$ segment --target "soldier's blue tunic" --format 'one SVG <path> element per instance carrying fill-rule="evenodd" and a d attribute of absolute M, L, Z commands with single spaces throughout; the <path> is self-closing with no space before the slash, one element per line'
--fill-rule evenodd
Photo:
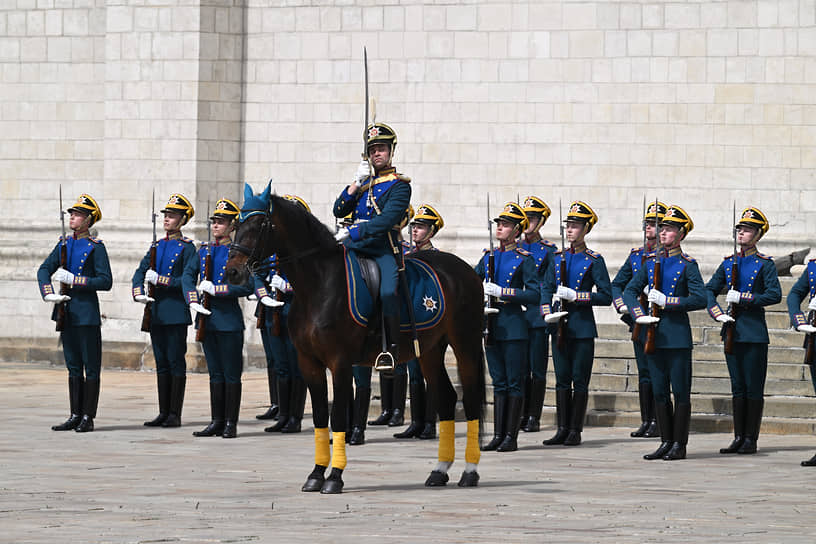
<path fill-rule="evenodd" d="M 156 271 L 159 276 L 155 291 L 155 301 L 152 305 L 152 317 L 150 334 L 158 374 L 169 373 L 174 376 L 180 377 L 186 375 L 186 350 L 187 328 L 192 322 L 183 290 L 182 277 L 186 271 L 194 276 L 198 261 L 193 241 L 179 234 L 157 240 L 156 263 Z M 132 289 L 133 297 L 144 293 L 144 282 L 145 274 L 149 267 L 149 250 L 140 263 L 132 278 Z"/>
<path fill-rule="evenodd" d="M 544 381 L 546 380 L 546 376 L 549 353 L 547 338 L 548 330 L 545 323 L 540 314 L 540 306 L 543 302 L 542 298 L 537 304 L 528 305 L 525 314 L 528 325 L 528 354 L 529 370 L 532 377 Z M 519 243 L 519 247 L 528 252 L 535 261 L 537 282 L 540 290 L 545 278 L 546 272 L 557 249 L 554 243 L 541 239 L 531 243 L 523 242 Z"/>
<path fill-rule="evenodd" d="M 541 295 L 536 273 L 536 264 L 530 254 L 512 244 L 503 249 L 494 250 L 494 277 L 488 279 L 502 288 L 501 296 L 497 298 L 499 313 L 494 315 L 494 343 L 486 348 L 486 356 L 495 394 L 523 396 L 524 378 L 529 372 L 527 353 L 529 336 L 528 325 L 521 305 L 537 305 Z M 474 271 L 485 280 L 487 274 L 489 251 L 486 250 L 481 260 L 477 264 Z"/>
<path fill-rule="evenodd" d="M 660 320 L 656 326 L 656 353 L 647 357 L 655 400 L 659 403 L 668 403 L 672 392 L 677 403 L 689 403 L 692 371 L 692 361 L 691 357 L 693 345 L 688 312 L 704 308 L 706 303 L 706 292 L 696 261 L 676 247 L 668 252 L 661 252 L 661 281 L 658 288 L 667 298 L 666 306 L 660 311 Z M 624 290 L 624 301 L 634 319 L 647 314 L 647 310 L 641 307 L 638 298 L 644 287 L 653 285 L 655 256 L 650 256 L 646 263 L 634 276 Z M 641 338 L 645 339 L 647 327 L 642 327 Z"/>
<path fill-rule="evenodd" d="M 794 328 L 810 323 L 801 309 L 802 302 L 806 299 L 810 302 L 816 294 L 816 258 L 808 262 L 805 270 L 791 289 L 786 298 L 786 302 L 791 323 Z M 816 389 L 816 365 L 810 365 L 811 377 L 815 392 Z"/>
<path fill-rule="evenodd" d="M 611 285 L 604 259 L 600 254 L 587 248 L 583 243 L 564 252 L 557 251 L 545 275 L 542 290 L 540 313 L 542 317 L 552 312 L 551 301 L 561 282 L 561 261 L 565 260 L 566 266 L 565 286 L 577 291 L 577 299 L 570 303 L 562 301 L 562 310 L 570 313 L 565 317 L 566 350 L 558 350 L 557 323 L 550 326 L 557 389 L 583 393 L 588 391 L 594 357 L 594 338 L 598 336 L 592 306 L 608 306 L 612 301 Z"/>
<path fill-rule="evenodd" d="M 757 252 L 755 247 L 736 257 L 738 273 L 735 289 L 741 292 L 741 301 L 737 306 L 733 354 L 725 354 L 731 380 L 732 396 L 759 400 L 763 399 L 766 374 L 769 338 L 764 307 L 780 302 L 782 296 L 776 268 L 770 257 Z M 717 302 L 716 296 L 731 286 L 732 265 L 735 256 L 728 256 L 720 265 L 706 286 L 708 310 L 713 319 L 723 314 L 723 310 Z M 722 326 L 721 337 L 725 337 L 725 326 Z"/>
<path fill-rule="evenodd" d="M 184 268 L 183 285 L 187 304 L 201 303 L 196 288 L 197 284 L 205 279 L 205 260 L 209 252 L 211 256 L 212 276 L 211 282 L 215 285 L 215 295 L 209 295 L 209 310 L 213 313 L 208 316 L 197 314 L 196 319 L 196 329 L 204 322 L 206 336 L 202 344 L 211 383 L 240 383 L 243 366 L 242 356 L 244 321 L 238 299 L 252 293 L 252 282 L 242 285 L 234 285 L 227 282 L 224 275 L 229 252 L 229 238 L 225 244 L 201 244 L 194 267 Z"/>
<path fill-rule="evenodd" d="M 70 236 L 66 241 L 66 252 L 67 260 L 65 268 L 75 276 L 73 285 L 67 290 L 71 300 L 65 303 L 65 325 L 60 334 L 67 368 L 71 378 L 99 379 L 101 367 L 101 319 L 97 291 L 110 291 L 112 284 L 112 276 L 107 252 L 101 240 L 89 236 L 85 233 L 79 237 Z M 55 293 L 50 277 L 60 267 L 61 240 L 40 266 L 37 275 L 41 297 Z M 56 320 L 57 313 L 56 306 L 52 314 L 52 320 Z"/>
<path fill-rule="evenodd" d="M 650 253 L 643 247 L 638 248 L 633 248 L 627 258 L 621 266 L 611 284 L 614 308 L 619 311 L 621 307 L 625 305 L 623 299 L 623 291 L 628 283 L 641 267 L 641 263 L 644 262 L 644 254 Z M 650 384 L 651 382 L 648 370 L 648 363 L 645 356 L 643 343 L 641 337 L 632 341 L 637 364 L 639 384 Z M 622 314 L 621 318 L 629 327 L 630 332 L 633 328 L 634 322 L 630 314 Z"/>
<path fill-rule="evenodd" d="M 355 224 L 348 228 L 350 237 L 343 244 L 376 261 L 381 273 L 380 294 L 384 315 L 397 317 L 399 313 L 399 301 L 397 293 L 398 279 L 397 266 L 389 238 L 396 243 L 397 237 L 392 231 L 401 221 L 410 203 L 411 191 L 410 185 L 397 174 L 394 168 L 388 168 L 369 178 L 363 183 L 363 189 L 353 196 L 348 194 L 346 186 L 334 203 L 333 212 L 336 217 L 341 218 L 351 213 Z"/>

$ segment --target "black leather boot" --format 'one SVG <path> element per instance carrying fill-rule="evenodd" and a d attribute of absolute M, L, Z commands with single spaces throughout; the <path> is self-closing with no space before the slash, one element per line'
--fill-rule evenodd
<path fill-rule="evenodd" d="M 264 432 L 280 432 L 281 430 L 286 424 L 288 422 L 291 410 L 291 400 L 292 380 L 289 378 L 280 378 L 277 380 L 278 390 L 279 412 L 277 422 L 273 425 L 265 428 Z"/>
<path fill-rule="evenodd" d="M 574 392 L 571 407 L 571 419 L 568 436 L 564 439 L 564 446 L 576 446 L 581 444 L 582 440 L 581 435 L 583 428 L 588 402 L 588 392 Z"/>
<path fill-rule="evenodd" d="M 292 381 L 292 393 L 289 419 L 284 427 L 279 431 L 282 433 L 297 433 L 301 432 L 301 423 L 305 409 L 305 405 L 307 389 L 305 382 L 302 378 L 294 378 Z"/>
<path fill-rule="evenodd" d="M 649 460 L 661 459 L 666 455 L 673 445 L 673 407 L 671 402 L 661 403 L 655 403 L 655 411 L 661 438 L 661 444 L 653 453 L 644 455 L 643 458 Z"/>
<path fill-rule="evenodd" d="M 675 409 L 674 420 L 674 441 L 670 450 L 663 457 L 664 460 L 681 460 L 686 458 L 686 448 L 688 440 L 691 412 L 691 407 L 690 403 L 678 403 Z"/>
<path fill-rule="evenodd" d="M 390 420 L 391 420 L 393 408 L 392 400 L 393 396 L 393 381 L 394 375 L 392 374 L 380 372 L 379 375 L 380 390 L 381 406 L 382 410 L 380 415 L 375 419 L 367 422 L 369 425 L 376 426 L 387 425 Z"/>
<path fill-rule="evenodd" d="M 52 426 L 52 430 L 57 431 L 61 431 L 74 430 L 80 423 L 82 418 L 83 402 L 83 390 L 84 380 L 80 377 L 75 378 L 69 377 L 68 382 L 70 413 L 69 418 L 61 424 Z"/>
<path fill-rule="evenodd" d="M 521 416 L 524 399 L 520 396 L 509 396 L 508 401 L 505 428 L 505 436 L 501 443 L 495 450 L 499 452 L 507 452 L 518 451 L 517 439 L 521 423 Z"/>
<path fill-rule="evenodd" d="M 746 399 L 742 397 L 732 397 L 733 426 L 734 428 L 734 440 L 725 448 L 721 448 L 719 451 L 720 454 L 736 454 L 743 444 L 745 437 L 746 411 L 745 412 Z"/>
<path fill-rule="evenodd" d="M 634 431 L 630 433 L 630 437 L 644 437 L 649 427 L 650 423 L 648 415 L 649 410 L 649 406 L 653 399 L 651 388 L 647 389 L 646 384 L 639 384 L 639 402 L 641 421 L 640 426 Z"/>
<path fill-rule="evenodd" d="M 418 437 L 421 439 L 435 439 L 437 436 L 436 428 L 437 410 L 435 395 L 427 390 L 427 385 L 425 385 L 425 394 L 426 398 L 425 409 L 425 421 L 424 426 Z"/>
<path fill-rule="evenodd" d="M 508 400 L 507 394 L 494 394 L 494 434 L 492 440 L 487 444 L 481 447 L 481 451 L 495 451 L 503 441 L 506 434 L 506 415 Z"/>
<path fill-rule="evenodd" d="M 81 433 L 94 431 L 94 418 L 96 417 L 98 401 L 100 389 L 100 383 L 99 379 L 86 379 L 83 388 L 83 407 L 82 411 L 83 415 L 81 420 L 75 431 Z"/>
<path fill-rule="evenodd" d="M 801 461 L 800 464 L 801 466 L 806 467 L 816 466 L 816 455 L 814 455 L 814 456 L 807 460 Z"/>
<path fill-rule="evenodd" d="M 225 421 L 222 436 L 225 439 L 237 437 L 237 424 L 239 417 L 241 396 L 242 392 L 242 384 L 240 383 L 230 383 L 224 384 L 224 415 Z"/>
<path fill-rule="evenodd" d="M 397 311 L 395 315 L 384 315 L 383 318 L 385 329 L 387 351 L 392 355 L 395 366 L 399 359 L 399 345 L 400 323 L 399 312 Z"/>
<path fill-rule="evenodd" d="M 163 427 L 181 427 L 181 418 L 185 392 L 186 386 L 186 375 L 184 376 L 173 376 L 171 384 L 170 409 L 166 420 L 160 425 Z"/>
<path fill-rule="evenodd" d="M 392 407 L 393 409 L 391 417 L 387 424 L 389 427 L 402 426 L 404 422 L 408 377 L 407 372 L 401 375 L 395 374 L 393 378 L 393 402 Z"/>
<path fill-rule="evenodd" d="M 651 383 L 642 386 L 647 392 L 647 419 L 649 424 L 643 436 L 645 438 L 651 438 L 660 436 L 659 428 L 656 417 L 655 408 L 655 401 L 651 384 Z"/>
<path fill-rule="evenodd" d="M 546 381 L 533 377 L 530 383 L 529 401 L 527 407 L 526 415 L 521 430 L 525 432 L 538 432 L 540 429 L 540 419 L 542 411 L 546 387 Z"/>
<path fill-rule="evenodd" d="M 737 453 L 740 454 L 754 454 L 757 450 L 757 443 L 761 425 L 762 415 L 764 404 L 764 399 L 746 399 L 746 420 L 744 441 Z"/>
<path fill-rule="evenodd" d="M 365 432 L 371 393 L 371 388 L 361 388 L 357 387 L 353 404 L 351 433 L 347 438 L 348 445 L 363 445 L 365 442 Z"/>
<path fill-rule="evenodd" d="M 425 422 L 425 414 L 426 402 L 425 387 L 424 383 L 410 384 L 410 400 L 411 422 L 407 428 L 403 431 L 392 435 L 396 438 L 403 439 L 418 437 L 424 428 Z"/>
<path fill-rule="evenodd" d="M 570 414 L 572 397 L 572 392 L 568 389 L 556 390 L 557 428 L 555 435 L 549 439 L 543 441 L 542 445 L 563 445 L 569 433 Z"/>
<path fill-rule="evenodd" d="M 255 415 L 256 419 L 263 420 L 277 419 L 279 411 L 277 384 L 277 377 L 274 368 L 267 368 L 268 384 L 270 395 L 270 407 L 263 414 Z"/>
<path fill-rule="evenodd" d="M 162 426 L 166 419 L 167 419 L 170 407 L 171 389 L 171 383 L 172 379 L 170 373 L 163 373 L 161 374 L 157 374 L 157 385 L 159 409 L 159 413 L 157 417 L 150 421 L 143 422 L 145 426 L 153 426 L 151 427 Z"/>
<path fill-rule="evenodd" d="M 193 436 L 200 437 L 206 437 L 222 435 L 224 431 L 225 411 L 225 384 L 222 382 L 217 383 L 209 382 L 210 393 L 211 415 L 211 422 L 203 430 L 192 432 Z"/>

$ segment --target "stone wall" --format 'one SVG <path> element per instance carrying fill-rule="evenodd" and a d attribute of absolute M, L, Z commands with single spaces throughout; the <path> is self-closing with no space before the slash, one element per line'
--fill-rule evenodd
<path fill-rule="evenodd" d="M 816 152 L 816 6 L 813 0 L 662 2 L 507 2 L 382 0 L 146 0 L 0 0 L 0 184 L 7 211 L 0 220 L 0 302 L 16 323 L 0 336 L 54 338 L 47 305 L 39 301 L 33 274 L 58 237 L 57 195 L 60 182 L 67 201 L 86 190 L 99 199 L 104 217 L 98 228 L 113 258 L 114 290 L 103 295 L 104 339 L 137 342 L 140 307 L 130 302 L 129 279 L 148 242 L 151 191 L 161 205 L 171 192 L 181 191 L 194 201 L 198 212 L 187 234 L 202 239 L 206 202 L 224 196 L 239 198 L 242 180 L 260 187 L 271 177 L 278 192 L 301 194 L 319 217 L 329 224 L 331 202 L 356 168 L 363 122 L 362 47 L 368 50 L 370 86 L 378 120 L 391 124 L 400 136 L 395 164 L 413 178 L 414 202 L 431 201 L 446 219 L 438 244 L 474 262 L 485 240 L 486 194 L 490 193 L 494 213 L 502 202 L 534 193 L 554 207 L 580 197 L 601 215 L 589 245 L 605 254 L 613 274 L 630 246 L 637 244 L 641 201 L 655 197 L 684 206 L 697 224 L 685 248 L 700 260 L 706 276 L 728 250 L 732 204 L 761 206 L 773 223 L 762 248 L 773 255 L 814 244 Z M 543 230 L 550 239 L 558 236 L 556 216 Z"/>

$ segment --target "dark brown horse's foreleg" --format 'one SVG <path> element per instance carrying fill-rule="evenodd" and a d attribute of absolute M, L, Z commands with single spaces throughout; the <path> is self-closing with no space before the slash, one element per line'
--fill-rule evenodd
<path fill-rule="evenodd" d="M 332 372 L 334 397 L 332 403 L 331 420 L 333 449 L 332 454 L 332 470 L 320 492 L 324 494 L 332 494 L 341 493 L 344 485 L 342 475 L 347 463 L 345 433 L 347 425 L 347 412 L 352 390 L 352 374 L 350 365 L 335 365 Z"/>
<path fill-rule="evenodd" d="M 319 373 L 308 373 L 304 375 L 311 396 L 314 428 L 315 432 L 315 466 L 302 487 L 302 491 L 309 492 L 321 491 L 325 481 L 325 471 L 330 462 L 330 451 L 328 421 L 328 390 L 325 372 Z"/>

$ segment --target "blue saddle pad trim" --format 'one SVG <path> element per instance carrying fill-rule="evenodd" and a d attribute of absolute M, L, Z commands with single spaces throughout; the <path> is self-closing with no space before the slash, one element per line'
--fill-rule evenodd
<path fill-rule="evenodd" d="M 444 295 L 438 276 L 428 264 L 418 259 L 406 259 L 406 276 L 410 292 L 410 299 L 413 305 L 417 330 L 424 330 L 434 327 L 443 318 L 446 307 Z M 345 247 L 344 257 L 350 317 L 359 325 L 368 328 L 369 318 L 374 308 L 374 301 L 362 277 L 358 260 L 354 251 Z M 400 296 L 400 329 L 404 332 L 412 330 L 404 297 Z"/>

